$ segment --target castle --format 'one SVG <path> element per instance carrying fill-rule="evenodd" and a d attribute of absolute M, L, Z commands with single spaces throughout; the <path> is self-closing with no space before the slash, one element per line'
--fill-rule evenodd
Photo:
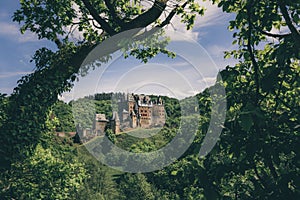
<path fill-rule="evenodd" d="M 115 134 L 134 129 L 139 127 L 143 128 L 147 128 L 162 127 L 165 123 L 165 118 L 166 118 L 164 105 L 161 97 L 156 97 L 152 99 L 149 96 L 141 94 L 142 95 L 134 94 L 123 94 L 114 99 L 117 107 L 113 113 L 112 117 L 109 121 L 104 114 L 96 114 L 94 120 L 92 129 L 88 128 L 82 129 L 78 129 L 83 140 L 83 141 L 87 141 L 92 138 L 96 136 L 101 136 L 105 134 L 105 131 L 108 126 L 112 129 Z"/>
<path fill-rule="evenodd" d="M 163 102 L 161 97 L 156 97 L 153 101 L 149 96 L 141 94 L 142 95 L 134 94 L 125 94 L 119 98 L 117 103 L 118 107 L 117 111 L 113 112 L 112 125 L 113 132 L 117 134 L 120 132 L 132 129 L 139 127 L 145 128 L 162 127 L 165 122 L 165 110 Z"/>

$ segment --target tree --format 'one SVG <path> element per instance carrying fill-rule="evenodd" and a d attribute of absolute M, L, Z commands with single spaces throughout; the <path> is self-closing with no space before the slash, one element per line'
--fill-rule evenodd
<path fill-rule="evenodd" d="M 0 126 L 2 126 L 5 122 L 7 118 L 7 114 L 6 110 L 8 102 L 8 99 L 5 94 L 1 94 L 0 92 Z"/>
<path fill-rule="evenodd" d="M 299 1 L 287 1 L 279 0 L 271 1 L 241 0 L 235 1 L 227 0 L 215 1 L 225 12 L 236 13 L 236 18 L 230 22 L 229 29 L 235 30 L 233 43 L 239 44 L 239 49 L 226 53 L 226 56 L 232 56 L 240 60 L 238 64 L 227 68 L 221 72 L 227 92 L 228 112 L 224 130 L 217 148 L 205 159 L 204 163 L 209 179 L 216 181 L 213 185 L 222 196 L 234 199 L 268 199 L 297 198 L 300 193 L 299 186 L 299 154 L 297 150 L 300 143 L 298 122 L 300 118 L 299 113 L 299 89 L 299 77 L 300 73 L 299 66 L 300 51 L 299 44 Z M 280 33 L 273 33 L 277 29 Z"/>
<path fill-rule="evenodd" d="M 129 33 L 133 40 L 137 40 L 142 35 L 137 32 L 144 30 L 144 35 L 150 35 L 157 30 L 153 27 L 163 27 L 170 23 L 171 19 L 176 15 L 180 15 L 187 28 L 191 28 L 197 13 L 202 14 L 203 10 L 194 0 L 180 1 L 157 0 L 153 1 L 131 1 L 127 0 L 117 1 L 104 0 L 106 1 L 74 0 L 51 1 L 45 0 L 39 1 L 25 0 L 21 2 L 21 8 L 14 13 L 13 20 L 22 23 L 21 32 L 30 31 L 36 34 L 39 39 L 47 39 L 54 42 L 57 46 L 57 52 L 44 48 L 37 50 L 33 58 L 36 64 L 36 70 L 31 74 L 22 78 L 10 98 L 10 104 L 8 110 L 9 116 L 6 124 L 0 127 L 2 145 L 0 150 L 1 154 L 1 164 L 9 163 L 13 160 L 22 158 L 24 151 L 32 152 L 38 142 L 41 135 L 45 128 L 44 124 L 49 107 L 57 101 L 57 96 L 63 92 L 71 88 L 73 82 L 79 74 L 79 69 L 83 60 L 89 52 L 99 44 L 103 43 L 112 36 L 127 30 L 134 30 Z M 159 48 L 143 47 L 139 46 L 132 50 L 131 54 L 145 61 L 160 52 L 171 54 L 163 47 Z M 107 48 L 103 54 L 99 56 L 99 59 L 104 62 L 109 58 L 109 54 L 119 49 L 118 45 L 111 43 L 112 48 Z M 83 39 L 79 41 L 75 41 L 69 36 L 75 29 L 83 34 Z M 151 30 L 145 32 L 146 27 Z"/>
<path fill-rule="evenodd" d="M 58 101 L 53 107 L 53 114 L 58 118 L 59 122 L 59 123 L 56 128 L 56 131 L 63 132 L 71 132 L 75 131 L 74 119 L 73 118 L 72 109 L 70 105 L 61 101 Z"/>
<path fill-rule="evenodd" d="M 85 169 L 87 170 L 88 176 L 84 179 L 80 189 L 75 192 L 75 197 L 80 200 L 93 199 L 120 199 L 120 192 L 117 187 L 116 183 L 114 179 L 118 174 L 117 172 L 104 165 L 95 158 L 86 150 L 84 146 L 78 148 L 79 158 L 81 160 L 85 163 Z"/>
<path fill-rule="evenodd" d="M 3 199 L 74 199 L 76 191 L 80 189 L 84 179 L 87 177 L 87 172 L 82 163 L 78 161 L 72 153 L 65 150 L 60 149 L 60 152 L 56 149 L 42 146 L 43 145 L 38 144 L 32 156 L 25 159 L 19 162 L 14 162 L 11 167 L 11 170 L 1 174 L 0 184 L 1 188 L 0 194 Z"/>
<path fill-rule="evenodd" d="M 138 200 L 142 200 L 144 199 L 149 200 L 156 199 L 155 197 L 155 193 L 156 193 L 154 189 L 143 174 L 124 174 L 120 179 L 119 187 L 122 192 L 123 192 L 123 198 L 120 199 L 125 199 L 134 200 L 134 199 Z"/>
<path fill-rule="evenodd" d="M 227 105 L 228 109 L 223 131 L 217 145 L 205 158 L 201 158 L 199 162 L 190 164 L 188 156 L 182 158 L 175 163 L 162 170 L 150 174 L 156 187 L 166 190 L 170 187 L 178 192 L 181 198 L 194 199 L 279 199 L 295 199 L 300 196 L 299 182 L 300 178 L 299 167 L 299 154 L 298 147 L 300 143 L 299 138 L 299 77 L 300 73 L 299 62 L 299 1 L 285 1 L 277 0 L 273 1 L 239 0 L 235 1 L 229 0 L 214 1 L 226 12 L 236 13 L 236 18 L 230 22 L 229 29 L 234 30 L 234 39 L 233 44 L 238 44 L 239 49 L 229 52 L 225 52 L 225 56 L 232 56 L 240 61 L 234 66 L 228 66 L 220 72 L 227 95 Z M 199 94 L 200 111 L 204 119 L 210 115 L 210 98 L 205 93 Z M 200 134 L 188 152 L 197 152 L 207 128 L 204 121 L 199 130 Z M 274 34 L 274 29 L 281 29 L 279 33 Z M 187 162 L 191 166 L 183 170 Z M 192 174 L 192 178 L 184 178 L 185 176 Z"/>
<path fill-rule="evenodd" d="M 299 64 L 299 0 L 211 0 L 221 6 L 224 12 L 235 13 L 235 19 L 230 22 L 229 29 L 234 30 L 234 44 L 238 44 L 238 49 L 224 54 L 239 59 L 239 63 L 234 66 L 229 66 L 220 73 L 227 93 L 228 111 L 222 134 L 218 144 L 208 156 L 198 160 L 191 155 L 187 155 L 163 170 L 148 174 L 146 178 L 143 174 L 130 175 L 126 173 L 120 180 L 120 190 L 126 193 L 124 197 L 153 199 L 160 195 L 166 197 L 196 199 L 202 198 L 213 199 L 217 198 L 234 199 L 296 199 L 300 194 L 299 152 L 299 77 L 300 73 Z M 70 88 L 78 75 L 80 65 L 85 57 L 96 45 L 105 43 L 113 36 L 123 31 L 134 29 L 130 34 L 134 40 L 139 38 L 138 31 L 143 31 L 146 27 L 152 29 L 142 33 L 148 34 L 156 31 L 151 27 L 165 27 L 176 13 L 180 15 L 189 29 L 194 19 L 193 13 L 203 11 L 192 1 L 178 1 L 156 0 L 148 7 L 141 4 L 148 1 L 119 1 L 113 2 L 108 0 L 91 2 L 87 0 L 38 1 L 24 0 L 21 4 L 21 9 L 15 12 L 14 20 L 23 23 L 22 31 L 29 30 L 34 32 L 41 38 L 49 39 L 57 44 L 57 52 L 45 48 L 37 51 L 34 57 L 37 67 L 36 72 L 21 79 L 13 95 L 7 99 L 1 96 L 0 117 L 6 122 L 0 124 L 1 144 L 1 165 L 9 166 L 13 168 L 19 163 L 25 163 L 26 170 L 36 166 L 31 161 L 36 155 L 34 150 L 38 148 L 46 154 L 45 159 L 52 159 L 46 148 L 40 149 L 39 142 L 47 129 L 47 113 L 50 107 L 57 99 L 57 95 Z M 197 149 L 207 129 L 210 107 L 209 95 L 198 95 L 199 101 L 206 108 L 200 108 L 204 121 L 198 132 L 200 135 L 191 147 Z M 164 47 L 152 49 L 142 45 L 138 48 L 133 45 L 134 49 L 129 53 L 145 61 L 160 52 L 169 53 Z M 66 27 L 83 32 L 83 40 L 76 42 L 69 37 Z M 115 47 L 106 51 L 100 61 L 106 62 L 109 54 L 119 49 Z M 99 187 L 91 193 L 102 197 Z M 40 166 L 51 166 L 50 162 L 43 162 Z M 189 149 L 188 154 L 196 153 L 195 149 Z M 173 106 L 168 106 L 170 111 L 178 109 Z M 59 159 L 57 166 L 63 165 Z M 159 19 L 166 12 L 166 17 Z M 16 158 L 22 158 L 18 163 Z M 73 180 L 71 175 L 67 180 Z M 190 9 L 192 13 L 186 13 Z M 273 33 L 277 29 L 279 33 Z M 16 171 L 24 169 L 20 167 Z M 67 170 L 66 175 L 71 174 Z M 151 185 L 149 179 L 155 186 Z"/>

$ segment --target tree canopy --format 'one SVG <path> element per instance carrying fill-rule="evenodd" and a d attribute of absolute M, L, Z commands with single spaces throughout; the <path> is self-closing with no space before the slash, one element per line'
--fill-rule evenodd
<path fill-rule="evenodd" d="M 165 27 L 175 15 L 180 15 L 187 28 L 191 28 L 197 13 L 202 14 L 203 10 L 198 4 L 191 0 L 185 1 L 167 1 L 163 0 L 149 1 L 101 1 L 77 0 L 51 1 L 45 0 L 41 1 L 25 0 L 20 1 L 21 7 L 14 14 L 13 20 L 22 24 L 21 32 L 28 31 L 36 33 L 40 39 L 47 39 L 54 42 L 58 46 L 56 51 L 45 48 L 39 49 L 33 57 L 36 65 L 36 70 L 31 74 L 22 78 L 11 96 L 11 104 L 7 109 L 10 114 L 5 124 L 1 129 L 1 134 L 6 135 L 7 131 L 13 138 L 1 137 L 4 145 L 1 151 L 1 159 L 5 159 L 0 163 L 6 163 L 13 158 L 21 155 L 23 150 L 27 148 L 31 149 L 38 143 L 41 133 L 46 130 L 44 124 L 49 107 L 55 103 L 59 94 L 70 89 L 78 74 L 80 66 L 84 59 L 91 50 L 100 43 L 104 42 L 110 37 L 127 30 L 135 30 L 130 32 L 130 37 L 139 39 L 140 30 L 150 34 L 152 30 L 156 31 L 155 27 Z M 151 57 L 160 52 L 166 52 L 165 48 L 145 48 L 140 50 L 132 51 L 134 56 L 142 58 Z M 108 59 L 110 54 L 120 48 L 115 44 L 110 44 L 113 48 L 106 51 L 98 58 L 105 57 L 103 62 Z M 77 41 L 68 36 L 76 30 L 82 33 L 83 38 Z M 22 125 L 15 126 L 16 123 L 23 121 Z"/>
<path fill-rule="evenodd" d="M 157 27 L 165 27 L 176 14 L 180 16 L 188 29 L 192 27 L 196 14 L 203 14 L 203 10 L 195 1 L 163 0 L 147 1 L 73 0 L 49 1 L 22 0 L 20 9 L 15 12 L 14 20 L 22 24 L 21 32 L 31 31 L 37 34 L 40 39 L 44 38 L 54 42 L 57 46 L 56 51 L 44 48 L 37 51 L 33 58 L 36 64 L 35 72 L 22 78 L 10 98 L 0 94 L 0 131 L 1 145 L 0 149 L 1 179 L 1 194 L 15 198 L 43 198 L 46 194 L 58 199 L 71 198 L 76 196 L 105 198 L 105 192 L 112 192 L 106 197 L 149 199 L 295 199 L 300 196 L 299 144 L 300 114 L 299 94 L 300 56 L 299 36 L 300 16 L 300 0 L 210 0 L 228 13 L 232 13 L 235 17 L 227 26 L 233 33 L 233 43 L 238 45 L 237 49 L 225 53 L 225 57 L 233 57 L 239 61 L 236 65 L 227 67 L 219 73 L 223 80 L 217 84 L 223 84 L 226 90 L 227 106 L 227 113 L 221 136 L 215 148 L 205 157 L 199 159 L 199 150 L 209 125 L 209 119 L 213 111 L 208 89 L 197 95 L 201 117 L 195 141 L 181 158 L 162 170 L 143 174 L 115 174 L 110 177 L 117 176 L 116 180 L 96 181 L 103 172 L 102 179 L 108 175 L 102 171 L 101 164 L 86 156 L 85 165 L 78 161 L 75 149 L 52 142 L 55 138 L 51 132 L 56 125 L 55 118 L 49 113 L 59 94 L 71 88 L 73 82 L 78 74 L 80 65 L 85 57 L 95 46 L 124 31 L 129 30 L 132 38 L 139 38 L 139 34 L 148 34 Z M 168 53 L 164 46 L 158 49 L 152 49 L 145 46 L 140 46 L 131 53 L 138 58 L 151 57 L 159 53 Z M 179 122 L 176 112 L 173 119 L 168 120 L 159 139 L 171 140 Z M 132 151 L 152 150 L 163 144 L 161 141 L 156 143 L 148 139 L 130 146 Z M 168 113 L 180 109 L 177 102 L 169 100 Z M 41 184 L 42 188 L 36 183 L 40 180 L 51 180 L 51 185 Z M 75 39 L 70 36 L 74 31 L 81 32 L 82 37 Z M 64 191 L 60 196 L 60 191 L 48 192 L 56 186 Z M 115 47 L 106 51 L 107 55 L 119 48 Z M 57 175 L 67 178 L 62 183 Z M 102 188 L 102 183 L 108 186 L 108 191 Z M 114 142 L 118 144 L 118 137 L 113 137 Z M 27 182 L 34 186 L 29 188 Z M 76 167 L 78 174 L 73 173 Z M 53 152 L 63 152 L 57 153 L 54 157 Z M 114 183 L 119 183 L 117 188 Z"/>

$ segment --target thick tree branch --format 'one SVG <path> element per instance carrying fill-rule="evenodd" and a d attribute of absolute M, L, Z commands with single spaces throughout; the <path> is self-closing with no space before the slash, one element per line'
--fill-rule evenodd
<path fill-rule="evenodd" d="M 62 48 L 63 44 L 62 43 L 58 38 L 57 35 L 54 40 L 55 44 L 56 44 L 58 49 Z"/>
<path fill-rule="evenodd" d="M 93 18 L 101 25 L 102 29 L 110 35 L 111 35 L 111 36 L 116 34 L 116 32 L 104 19 L 100 17 L 98 13 L 89 1 L 90 0 L 82 0 L 82 1 L 86 7 L 89 11 Z"/>
<path fill-rule="evenodd" d="M 291 35 L 291 33 L 283 34 L 276 34 L 265 31 L 258 27 L 253 25 L 254 24 L 252 24 L 254 28 L 260 32 L 261 33 L 265 35 L 270 37 L 277 38 L 280 40 L 286 37 Z"/>
<path fill-rule="evenodd" d="M 299 32 L 293 24 L 293 23 L 288 13 L 288 11 L 284 3 L 284 1 L 280 0 L 278 0 L 279 7 L 284 18 L 288 27 L 290 30 L 296 46 L 297 46 L 298 49 L 300 49 L 300 42 L 299 44 L 300 38 L 300 34 Z"/>
<path fill-rule="evenodd" d="M 175 5 L 177 6 L 173 9 L 172 10 L 166 18 L 158 27 L 163 27 L 169 24 L 172 18 L 174 17 L 179 6 L 180 5 Z M 187 1 L 180 7 L 184 8 L 185 8 L 185 7 L 188 3 L 188 1 Z"/>
<path fill-rule="evenodd" d="M 167 5 L 167 1 L 169 0 L 155 0 L 155 1 L 152 7 L 147 11 L 135 18 L 129 22 L 126 22 L 123 29 L 121 30 L 123 31 L 136 28 L 141 28 L 146 27 L 158 19 L 165 9 Z"/>
<path fill-rule="evenodd" d="M 97 25 L 96 24 L 94 20 L 92 20 L 92 23 L 95 28 L 100 29 L 101 29 L 101 27 Z"/>
<path fill-rule="evenodd" d="M 255 81 L 256 91 L 255 104 L 258 104 L 259 92 L 260 85 L 259 82 L 259 67 L 257 61 L 256 61 L 252 46 L 252 29 L 251 12 L 251 6 L 252 6 L 249 2 L 249 4 L 247 7 L 247 21 L 249 25 L 248 29 L 247 42 L 247 48 L 250 55 L 251 61 L 253 65 L 254 71 Z"/>
<path fill-rule="evenodd" d="M 156 26 L 150 30 L 143 33 L 134 37 L 133 39 L 134 41 L 141 40 L 142 40 L 147 37 L 154 34 L 159 30 L 170 23 L 171 19 L 174 17 L 179 6 L 178 4 L 169 14 L 164 21 L 160 24 Z M 134 32 L 130 31 L 132 32 L 132 37 L 142 29 L 143 27 L 139 28 L 136 28 Z M 185 3 L 180 6 L 183 8 L 188 4 L 188 1 L 185 2 Z"/>
<path fill-rule="evenodd" d="M 114 21 L 122 28 L 124 28 L 125 24 L 125 22 L 118 16 L 114 6 L 111 2 L 111 0 L 104 0 L 105 3 L 109 11 L 109 13 Z"/>

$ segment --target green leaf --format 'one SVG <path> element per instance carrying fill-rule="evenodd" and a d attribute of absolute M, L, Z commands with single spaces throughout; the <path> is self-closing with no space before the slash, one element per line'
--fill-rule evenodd
<path fill-rule="evenodd" d="M 171 174 L 172 176 L 176 176 L 178 172 L 179 171 L 172 171 Z"/>
<path fill-rule="evenodd" d="M 247 132 L 250 131 L 251 127 L 254 125 L 253 120 L 251 114 L 243 114 L 240 116 L 240 120 L 239 123 L 243 130 Z"/>

